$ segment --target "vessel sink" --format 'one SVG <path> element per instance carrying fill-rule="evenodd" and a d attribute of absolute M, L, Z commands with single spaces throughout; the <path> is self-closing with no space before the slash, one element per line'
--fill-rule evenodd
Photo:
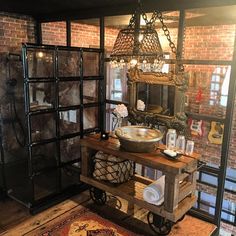
<path fill-rule="evenodd" d="M 157 146 L 158 141 L 162 140 L 163 134 L 158 130 L 143 126 L 123 126 L 125 127 L 116 128 L 115 133 L 118 138 L 120 142 L 121 148 L 122 148 L 127 151 L 132 152 L 151 152 L 155 150 Z"/>

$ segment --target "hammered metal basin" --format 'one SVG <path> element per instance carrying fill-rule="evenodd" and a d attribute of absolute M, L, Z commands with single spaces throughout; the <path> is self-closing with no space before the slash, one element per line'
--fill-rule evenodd
<path fill-rule="evenodd" d="M 125 127 L 116 128 L 115 133 L 118 138 L 120 142 L 121 147 L 127 151 L 132 152 L 151 152 L 155 150 L 157 145 L 157 142 L 161 140 L 163 136 L 163 134 L 158 130 L 143 126 L 123 126 Z"/>

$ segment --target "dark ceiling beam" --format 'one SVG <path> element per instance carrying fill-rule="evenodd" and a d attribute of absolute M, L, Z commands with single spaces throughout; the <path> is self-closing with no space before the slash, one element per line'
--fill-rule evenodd
<path fill-rule="evenodd" d="M 81 9 L 65 12 L 59 12 L 51 14 L 46 14 L 34 15 L 34 17 L 42 22 L 69 20 L 83 19 L 96 18 L 104 16 L 110 16 L 119 15 L 132 14 L 137 6 L 136 2 L 135 4 L 130 4 L 108 7 L 98 8 L 100 7 L 87 9 L 79 10 Z M 167 11 L 182 10 L 186 9 L 203 8 L 210 7 L 227 6 L 236 4 L 236 0 L 178 0 L 180 1 L 174 0 L 169 1 L 163 0 L 156 1 L 154 0 L 145 0 L 145 3 L 143 0 L 143 8 L 145 12 L 151 12 L 154 10 Z"/>

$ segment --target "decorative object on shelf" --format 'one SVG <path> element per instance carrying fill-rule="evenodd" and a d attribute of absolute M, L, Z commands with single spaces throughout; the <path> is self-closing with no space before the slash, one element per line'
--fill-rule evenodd
<path fill-rule="evenodd" d="M 151 152 L 155 150 L 157 146 L 157 142 L 161 140 L 163 136 L 163 135 L 159 130 L 150 128 L 151 127 L 137 126 L 125 126 L 120 128 L 116 129 L 115 133 L 118 138 L 120 142 L 121 147 L 127 151 L 134 152 Z"/>
<path fill-rule="evenodd" d="M 210 131 L 208 135 L 208 140 L 213 144 L 220 144 L 218 145 L 222 144 L 223 140 L 224 126 L 224 124 L 220 122 L 212 121 L 211 123 L 211 127 Z"/>
<path fill-rule="evenodd" d="M 173 150 L 169 150 L 167 149 L 160 152 L 162 153 L 166 156 L 173 159 L 176 159 L 181 155 L 179 154 L 175 151 Z"/>
<path fill-rule="evenodd" d="M 194 146 L 194 141 L 190 140 L 187 140 L 185 153 L 186 155 L 191 156 L 193 154 Z"/>
<path fill-rule="evenodd" d="M 161 177 L 151 184 L 144 188 L 143 193 L 143 200 L 147 202 L 158 206 L 162 204 L 164 201 L 165 183 L 165 175 L 162 175 Z"/>
<path fill-rule="evenodd" d="M 183 135 L 178 135 L 176 142 L 176 152 L 179 153 L 184 154 L 185 150 L 185 142 L 186 144 L 185 136 Z"/>
<path fill-rule="evenodd" d="M 109 138 L 109 132 L 102 132 L 101 135 L 101 139 L 104 140 L 108 140 Z"/>
<path fill-rule="evenodd" d="M 157 32 L 155 28 L 155 23 L 157 19 L 161 22 L 162 29 L 169 42 L 169 45 L 172 51 L 176 54 L 176 48 L 174 44 L 171 39 L 169 31 L 167 27 L 164 23 L 162 13 L 159 11 L 154 11 L 151 16 L 149 20 L 141 5 L 141 1 L 139 0 L 137 8 L 130 19 L 129 24 L 126 28 L 120 30 L 117 37 L 110 56 L 111 60 L 111 65 L 115 67 L 124 65 L 124 63 L 128 63 L 132 67 L 136 66 L 144 71 L 150 71 L 161 72 L 164 64 L 164 56 L 163 52 Z M 145 24 L 141 26 L 140 19 L 142 19 Z"/>
<path fill-rule="evenodd" d="M 189 121 L 189 126 L 191 135 L 196 136 L 202 137 L 203 135 L 203 122 L 204 124 L 203 120 L 198 120 L 190 118 L 188 121 Z"/>
<path fill-rule="evenodd" d="M 94 160 L 94 169 L 93 176 L 95 179 L 108 181 L 111 183 L 118 184 L 123 183 L 127 181 L 133 176 L 134 172 L 133 166 L 133 162 L 129 160 L 123 160 L 115 156 L 104 153 L 102 151 L 98 151 L 95 155 Z"/>
<path fill-rule="evenodd" d="M 137 110 L 144 111 L 145 109 L 145 103 L 141 100 L 139 99 L 137 102 Z"/>
<path fill-rule="evenodd" d="M 195 98 L 197 103 L 200 103 L 202 101 L 203 97 L 203 93 L 201 88 L 199 87 L 196 97 L 197 98 Z"/>
<path fill-rule="evenodd" d="M 128 112 L 127 107 L 123 104 L 118 104 L 115 108 L 113 112 L 111 113 L 115 116 L 112 119 L 112 131 L 113 131 L 117 128 L 122 126 L 122 122 L 123 118 L 127 117 L 128 116 Z"/>
<path fill-rule="evenodd" d="M 176 142 L 177 134 L 175 129 L 168 129 L 168 131 L 166 135 L 166 146 L 167 150 L 174 150 L 176 145 Z"/>

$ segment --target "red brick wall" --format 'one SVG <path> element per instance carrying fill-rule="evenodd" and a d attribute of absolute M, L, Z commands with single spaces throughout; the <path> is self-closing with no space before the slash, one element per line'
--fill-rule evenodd
<path fill-rule="evenodd" d="M 71 44 L 72 46 L 81 47 L 93 47 L 97 48 L 100 47 L 100 31 L 99 27 L 91 25 L 72 22 L 71 27 Z"/>
<path fill-rule="evenodd" d="M 42 23 L 42 43 L 45 44 L 58 45 L 65 46 L 66 44 L 66 22 L 51 22 L 47 23 Z"/>
<path fill-rule="evenodd" d="M 73 22 L 71 24 L 71 45 L 77 47 L 93 47 L 98 48 L 100 45 L 100 30 L 98 26 L 96 26 L 92 25 Z M 48 23 L 43 23 L 42 26 L 42 36 L 43 42 L 44 44 L 61 45 L 66 45 L 66 23 L 64 22 L 52 22 Z M 105 30 L 105 47 L 109 52 L 112 48 L 114 43 L 117 35 L 119 31 L 116 29 L 106 27 Z"/>
<path fill-rule="evenodd" d="M 111 52 L 116 39 L 119 32 L 119 30 L 114 28 L 105 27 L 105 47 L 107 52 L 109 53 Z"/>
<path fill-rule="evenodd" d="M 187 27 L 185 31 L 184 59 L 191 59 L 214 60 L 232 60 L 233 50 L 235 31 L 235 25 L 223 25 L 219 26 L 203 26 Z"/>
<path fill-rule="evenodd" d="M 18 15 L 14 14 L 0 13 L 0 52 L 5 52 L 12 51 L 14 52 L 15 50 L 19 51 L 22 43 L 30 42 L 33 43 L 35 42 L 35 23 L 34 21 L 31 17 Z"/>

